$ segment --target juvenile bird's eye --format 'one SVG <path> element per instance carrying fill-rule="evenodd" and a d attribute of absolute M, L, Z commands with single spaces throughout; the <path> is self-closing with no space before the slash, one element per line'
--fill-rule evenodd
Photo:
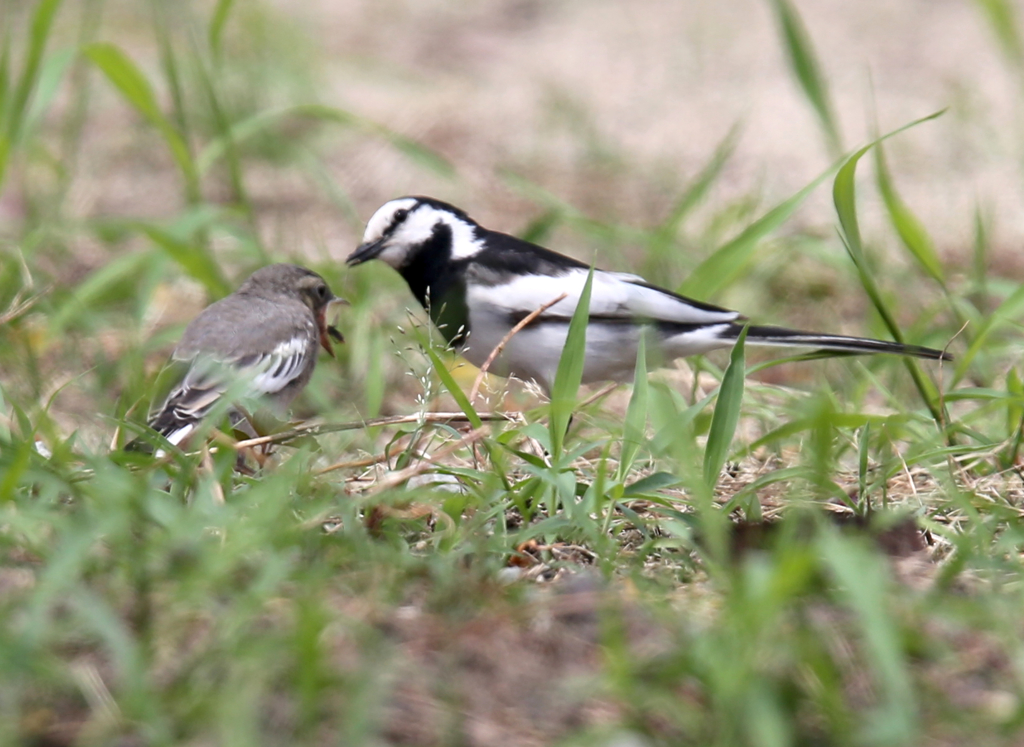
<path fill-rule="evenodd" d="M 407 218 L 409 211 L 403 208 L 398 210 L 394 213 L 393 220 L 394 224 L 400 224 Z"/>
<path fill-rule="evenodd" d="M 319 300 L 325 300 L 327 295 L 327 289 L 325 285 L 322 284 L 317 286 L 315 291 L 317 296 Z"/>

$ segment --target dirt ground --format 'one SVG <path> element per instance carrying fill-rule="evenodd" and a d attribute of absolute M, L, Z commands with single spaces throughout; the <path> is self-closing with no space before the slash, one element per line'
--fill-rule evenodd
<path fill-rule="evenodd" d="M 523 224 L 525 206 L 495 179 L 495 171 L 506 168 L 537 178 L 547 189 L 588 211 L 605 211 L 638 226 L 662 217 L 671 191 L 697 171 L 734 123 L 742 124 L 743 136 L 719 189 L 718 199 L 760 190 L 774 202 L 808 184 L 830 161 L 818 124 L 789 71 L 769 2 L 757 0 L 721 0 L 717 2 L 504 0 L 395 2 L 320 2 L 278 5 L 296 16 L 325 53 L 323 100 L 357 110 L 434 146 L 452 160 L 465 180 L 461 185 L 435 185 L 374 149 L 331 166 L 354 182 L 356 203 L 366 215 L 387 197 L 432 189 L 472 209 L 481 221 L 509 231 Z M 1020 156 L 1020 85 L 976 3 L 959 0 L 863 0 L 801 0 L 798 5 L 830 83 L 847 150 L 870 140 L 872 108 L 883 131 L 947 107 L 946 115 L 891 142 L 892 169 L 905 199 L 922 218 L 942 252 L 955 257 L 971 245 L 975 203 L 993 215 L 995 244 L 1011 254 L 1024 233 Z M 798 218 L 807 224 L 829 226 L 834 220 L 827 189 L 821 189 Z M 604 158 L 618 164 L 618 178 L 598 188 L 587 165 Z M 348 251 L 352 237 L 340 236 L 333 254 Z M 863 220 L 872 226 L 870 202 Z"/>
<path fill-rule="evenodd" d="M 486 226 L 518 231 L 539 211 L 502 177 L 508 172 L 522 175 L 588 214 L 646 227 L 665 217 L 670 204 L 735 124 L 743 128 L 739 144 L 708 204 L 759 194 L 766 208 L 799 190 L 832 161 L 814 114 L 790 73 L 770 5 L 762 0 L 687 1 L 535 0 L 313 0 L 299 4 L 273 0 L 258 21 L 241 5 L 230 22 L 254 27 L 316 70 L 303 89 L 292 84 L 290 98 L 346 108 L 421 141 L 450 159 L 458 176 L 446 180 L 416 166 L 383 141 L 327 136 L 318 144 L 327 170 L 350 196 L 361 221 L 386 199 L 409 193 L 430 194 L 460 204 Z M 798 5 L 829 81 L 846 150 L 870 140 L 873 109 L 883 132 L 944 108 L 947 114 L 889 142 L 891 171 L 905 200 L 925 223 L 945 260 L 965 257 L 971 249 L 976 205 L 990 218 L 993 270 L 1014 276 L 1024 265 L 1017 247 L 1024 233 L 1020 91 L 1024 82 L 1008 62 L 977 4 L 964 0 L 862 0 L 801 0 Z M 132 116 L 105 86 L 96 86 L 109 113 L 90 119 L 75 209 L 84 215 L 174 215 L 179 189 L 173 167 L 140 138 Z M 342 216 L 301 176 L 269 167 L 265 174 L 251 167 L 246 174 L 267 237 L 289 235 L 289 250 L 301 255 L 342 259 L 355 247 L 361 225 Z M 810 228 L 831 236 L 835 218 L 828 189 L 822 186 L 784 231 Z M 861 217 L 868 237 L 881 229 L 880 205 L 871 190 L 862 190 Z M 152 70 L 157 53 L 148 38 L 116 39 Z M 585 256 L 588 248 L 570 235 L 559 248 Z M 15 195 L 0 201 L 0 216 L 18 214 Z"/>

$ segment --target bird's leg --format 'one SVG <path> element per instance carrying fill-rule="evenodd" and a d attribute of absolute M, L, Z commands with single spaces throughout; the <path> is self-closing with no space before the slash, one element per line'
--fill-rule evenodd
<path fill-rule="evenodd" d="M 266 428 L 261 427 L 261 421 L 243 407 L 235 404 L 230 414 L 231 423 L 233 428 L 247 438 L 259 437 L 265 434 Z M 239 455 L 236 465 L 236 471 L 245 474 L 251 475 L 256 473 L 246 464 L 246 456 L 251 456 L 259 469 L 263 468 L 271 453 L 272 445 L 263 443 L 262 448 L 245 447 L 239 450 Z"/>

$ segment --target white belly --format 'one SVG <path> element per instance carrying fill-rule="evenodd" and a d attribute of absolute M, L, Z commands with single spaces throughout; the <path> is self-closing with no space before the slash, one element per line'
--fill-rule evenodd
<path fill-rule="evenodd" d="M 717 339 L 714 334 L 718 325 L 677 335 L 661 335 L 650 326 L 628 323 L 604 323 L 596 321 L 587 326 L 586 353 L 582 380 L 584 384 L 606 381 L 630 382 L 633 378 L 638 344 L 642 329 L 648 333 L 649 363 L 656 366 L 678 357 L 697 354 L 732 345 L 731 341 Z M 568 322 L 543 322 L 533 324 L 521 330 L 508 341 L 502 354 L 491 364 L 489 371 L 500 376 L 513 376 L 525 380 L 534 380 L 549 393 L 568 337 Z M 461 352 L 473 365 L 480 366 L 510 330 L 506 308 L 478 307 L 471 315 L 469 340 Z"/>

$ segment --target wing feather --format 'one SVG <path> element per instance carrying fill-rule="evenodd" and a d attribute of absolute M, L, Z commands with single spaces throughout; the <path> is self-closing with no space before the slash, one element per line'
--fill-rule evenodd
<path fill-rule="evenodd" d="M 741 318 L 738 313 L 699 302 L 647 284 L 642 278 L 634 275 L 595 270 L 592 290 L 590 316 L 608 321 L 633 321 L 642 320 L 690 324 L 721 323 Z M 507 311 L 510 318 L 521 318 L 564 293 L 566 297 L 545 311 L 538 321 L 568 320 L 572 316 L 581 295 L 589 270 L 581 268 L 572 268 L 556 275 L 538 274 L 514 275 L 506 281 L 492 284 L 470 284 L 468 291 L 470 308 L 477 304 Z"/>
<path fill-rule="evenodd" d="M 190 362 L 188 371 L 180 382 L 172 391 L 160 409 L 150 419 L 150 426 L 176 443 L 189 433 L 199 421 L 206 417 L 225 393 L 234 386 L 240 387 L 240 400 L 276 395 L 301 376 L 317 354 L 316 340 L 309 335 L 298 335 L 279 344 L 269 352 L 226 361 L 218 360 L 206 355 L 197 355 Z"/>

